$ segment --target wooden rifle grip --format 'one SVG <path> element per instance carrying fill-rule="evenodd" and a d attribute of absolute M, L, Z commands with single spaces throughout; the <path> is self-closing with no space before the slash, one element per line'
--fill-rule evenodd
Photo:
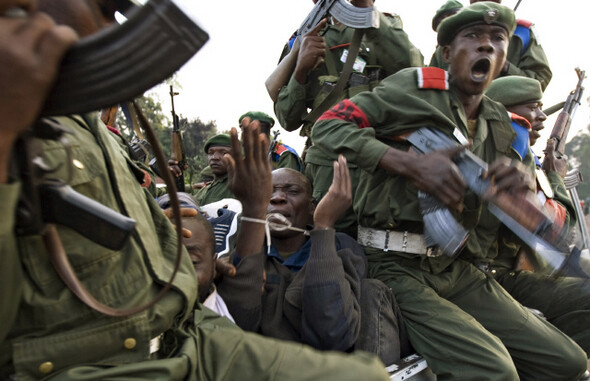
<path fill-rule="evenodd" d="M 536 233 L 552 223 L 543 211 L 538 208 L 524 197 L 516 197 L 507 192 L 501 192 L 493 197 L 490 201 L 495 204 L 507 214 L 531 232 Z"/>

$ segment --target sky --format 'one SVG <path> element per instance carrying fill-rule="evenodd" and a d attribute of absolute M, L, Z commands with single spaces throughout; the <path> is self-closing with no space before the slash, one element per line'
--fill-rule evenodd
<path fill-rule="evenodd" d="M 202 1 L 196 0 L 175 0 L 209 34 L 210 39 L 200 51 L 177 72 L 177 81 L 182 87 L 174 100 L 177 114 L 190 118 L 199 118 L 204 122 L 215 121 L 220 132 L 237 126 L 239 116 L 248 111 L 262 111 L 274 117 L 273 105 L 264 85 L 265 80 L 275 68 L 284 44 L 301 23 L 313 6 L 312 0 L 258 0 L 252 1 L 230 0 Z M 535 24 L 535 31 L 548 57 L 554 75 L 544 94 L 545 108 L 564 100 L 577 83 L 576 66 L 590 73 L 590 24 L 588 20 L 590 2 L 583 0 L 563 0 L 558 2 L 546 0 L 522 0 L 516 13 L 517 18 L 528 20 Z M 377 0 L 375 4 L 380 11 L 399 14 L 404 24 L 404 29 L 415 46 L 419 48 L 428 63 L 436 45 L 436 34 L 431 28 L 431 20 L 436 10 L 443 4 L 444 0 Z M 590 95 L 590 80 L 586 78 L 584 100 L 578 108 L 571 127 L 570 138 L 579 130 L 585 131 L 590 121 L 590 108 L 587 100 Z M 280 139 L 301 153 L 305 141 L 295 132 L 288 133 L 276 123 L 275 128 L 281 130 Z M 170 104 L 167 86 L 158 86 L 150 92 L 156 93 L 162 104 L 164 112 L 170 112 Z M 555 120 L 556 114 L 545 123 L 544 133 L 536 146 L 536 151 L 542 151 Z M 503 5 L 513 8 L 518 0 L 504 0 Z M 468 0 L 463 0 L 463 5 L 468 5 Z"/>

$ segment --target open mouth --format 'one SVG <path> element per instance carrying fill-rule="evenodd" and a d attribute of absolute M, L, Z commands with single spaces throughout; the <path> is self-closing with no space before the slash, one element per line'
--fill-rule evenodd
<path fill-rule="evenodd" d="M 490 59 L 479 59 L 473 66 L 471 70 L 471 76 L 473 80 L 477 82 L 481 82 L 485 80 L 488 76 L 490 69 L 491 64 L 489 60 Z"/>

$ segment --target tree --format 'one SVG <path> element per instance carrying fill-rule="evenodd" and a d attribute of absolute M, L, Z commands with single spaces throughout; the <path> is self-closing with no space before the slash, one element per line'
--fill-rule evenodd
<path fill-rule="evenodd" d="M 590 196 L 590 124 L 586 131 L 582 131 L 572 138 L 570 142 L 566 146 L 565 152 L 569 159 L 570 163 L 570 167 L 578 167 L 584 181 L 577 186 L 577 191 L 581 200 L 584 200 Z"/>
<path fill-rule="evenodd" d="M 217 128 L 215 122 L 211 121 L 207 123 L 203 123 L 199 118 L 190 120 L 180 117 L 180 127 L 182 131 L 183 141 L 185 153 L 187 160 L 188 167 L 186 171 L 185 179 L 192 185 L 193 180 L 197 181 L 196 177 L 208 164 L 207 156 L 203 149 L 205 143 L 208 139 L 217 134 Z"/>

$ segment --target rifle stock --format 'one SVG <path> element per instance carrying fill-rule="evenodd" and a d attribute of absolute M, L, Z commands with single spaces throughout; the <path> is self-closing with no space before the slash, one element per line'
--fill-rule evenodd
<path fill-rule="evenodd" d="M 319 0 L 311 11 L 304 20 L 295 34 L 296 39 L 290 51 L 281 61 L 265 82 L 266 87 L 270 97 L 276 103 L 280 89 L 287 84 L 295 68 L 300 48 L 300 38 L 316 27 L 321 20 L 332 14 L 336 20 L 349 27 L 358 29 L 371 27 L 373 21 L 372 19 L 373 7 L 365 8 L 359 8 L 352 5 L 344 0 Z"/>
<path fill-rule="evenodd" d="M 581 104 L 582 95 L 584 90 L 582 86 L 583 81 L 585 78 L 585 72 L 579 68 L 575 68 L 578 78 L 578 82 L 575 89 L 569 94 L 565 102 L 562 110 L 558 116 L 550 136 L 550 139 L 555 139 L 557 144 L 556 143 L 555 151 L 559 157 L 564 156 L 566 142 L 569 132 L 572 120 L 578 105 Z"/>

